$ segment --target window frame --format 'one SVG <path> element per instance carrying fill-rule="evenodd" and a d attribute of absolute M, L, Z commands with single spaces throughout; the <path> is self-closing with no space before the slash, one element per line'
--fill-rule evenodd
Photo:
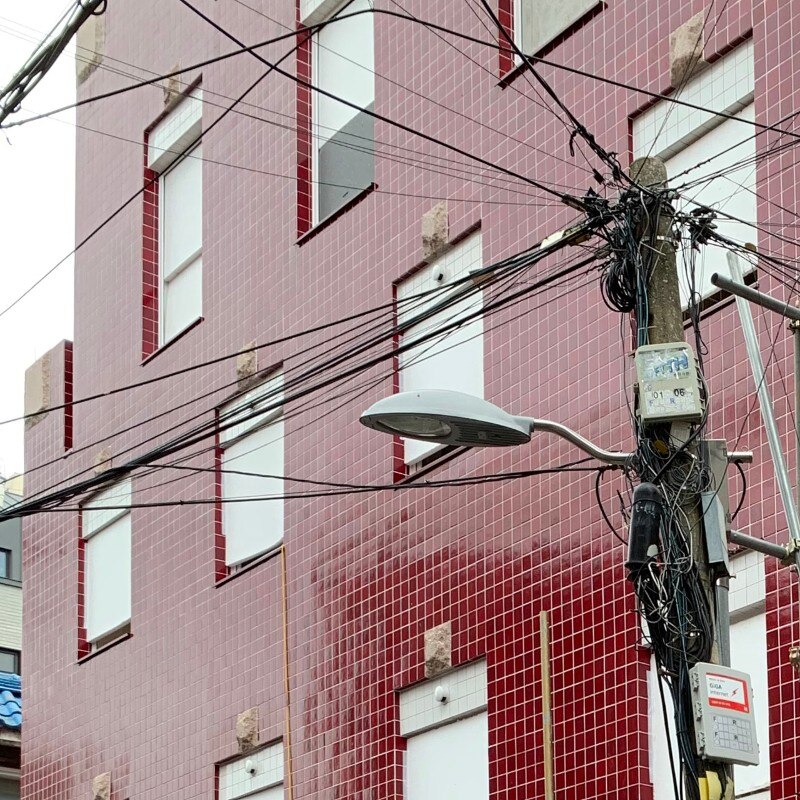
<path fill-rule="evenodd" d="M 10 674 L 21 675 L 21 651 L 13 648 L 5 647 L 0 647 L 0 656 L 5 655 L 10 655 L 13 660 L 13 662 L 15 669 L 9 672 L 0 668 L 0 674 Z"/>
<path fill-rule="evenodd" d="M 215 489 L 218 511 L 215 518 L 216 538 L 216 577 L 217 583 L 242 572 L 279 551 L 283 544 L 285 532 L 285 506 L 281 498 L 281 526 L 280 537 L 266 548 L 234 563 L 228 563 L 229 550 L 228 545 L 229 536 L 226 531 L 225 496 L 225 452 L 253 436 L 271 428 L 278 422 L 284 423 L 283 386 L 284 375 L 282 368 L 278 367 L 270 371 L 267 377 L 217 408 L 216 414 L 217 424 L 215 455 Z M 267 412 L 264 418 L 237 431 L 238 427 L 248 424 L 248 420 L 241 421 L 225 430 L 220 430 L 222 414 L 244 410 L 250 405 L 252 411 L 258 407 L 258 392 L 276 392 L 264 403 L 271 404 L 279 398 L 282 405 Z M 282 428 L 279 441 L 282 457 L 281 475 L 285 474 L 285 428 Z M 264 444 L 242 455 L 247 455 L 268 445 Z M 234 431 L 228 437 L 224 436 L 227 430 Z M 233 413 L 230 421 L 237 419 Z"/>
<path fill-rule="evenodd" d="M 143 228 L 142 258 L 143 262 L 142 295 L 142 361 L 144 362 L 181 337 L 203 318 L 203 189 L 204 173 L 202 157 L 203 137 L 203 94 L 201 84 L 197 81 L 173 102 L 145 132 L 144 161 Z M 200 180 L 200 243 L 197 249 L 170 273 L 169 279 L 165 281 L 165 180 L 173 170 L 188 158 L 199 158 Z M 199 309 L 197 315 L 166 337 L 167 286 L 195 264 L 199 261 Z M 199 150 L 201 155 L 193 155 Z"/>
<path fill-rule="evenodd" d="M 13 568 L 12 563 L 13 554 L 11 548 L 0 548 L 0 579 L 12 580 L 12 572 Z"/>
<path fill-rule="evenodd" d="M 426 273 L 434 275 L 441 270 L 454 272 L 452 281 L 461 281 L 484 266 L 482 230 L 478 227 L 469 230 L 453 241 L 451 246 L 437 258 L 418 266 L 393 284 L 396 328 L 395 346 L 402 345 L 406 336 L 412 335 L 419 326 L 429 324 L 430 320 L 414 321 L 415 317 L 424 312 L 428 304 L 435 306 L 439 301 L 448 297 L 449 293 L 444 291 L 423 302 L 423 308 L 411 314 L 411 320 L 405 323 L 400 306 L 404 286 L 414 287 L 414 281 L 419 282 Z M 395 440 L 401 451 L 396 461 L 395 478 L 402 479 L 418 469 L 423 469 L 448 449 L 448 445 L 413 441 L 410 449 L 405 437 L 396 436 Z M 471 342 L 475 335 L 454 344 L 449 338 L 451 334 L 459 334 L 462 328 L 454 328 L 440 339 L 435 336 L 418 347 L 427 348 L 422 359 L 438 357 L 443 352 Z M 459 310 L 451 308 L 446 310 L 451 316 L 446 322 L 453 322 L 462 314 L 471 313 L 484 305 L 483 289 L 476 287 L 477 291 L 456 303 L 456 308 L 463 303 L 464 308 Z M 467 328 L 480 325 L 479 337 L 481 348 L 480 377 L 481 390 L 480 397 L 485 397 L 486 383 L 486 332 L 482 316 L 478 316 L 466 323 Z M 403 371 L 414 364 L 404 363 L 404 356 L 414 358 L 417 347 L 412 347 L 403 353 L 397 355 L 394 360 L 394 389 L 396 393 L 408 390 L 404 385 Z M 461 247 L 465 248 L 476 247 L 477 257 L 471 256 L 470 252 L 458 253 Z M 434 388 L 448 388 L 464 392 L 464 387 L 460 385 Z M 466 260 L 466 267 L 459 269 L 457 261 Z M 411 288 L 411 296 L 418 294 L 420 289 Z M 409 449 L 419 452 L 409 458 Z M 419 334 L 426 335 L 431 331 L 423 329 Z M 435 313 L 441 314 L 444 310 Z"/>
<path fill-rule="evenodd" d="M 202 259 L 203 251 L 202 234 L 200 245 L 166 276 L 165 243 L 168 224 L 166 209 L 166 180 L 174 169 L 188 158 L 200 158 L 201 180 L 202 184 L 202 141 L 198 141 L 189 149 L 185 150 L 173 160 L 163 172 L 158 173 L 159 218 L 158 225 L 159 246 L 158 251 L 158 296 L 163 299 L 159 304 L 158 333 L 160 349 L 179 337 L 202 317 Z M 167 324 L 167 294 L 170 283 L 196 264 L 200 259 L 200 295 L 201 299 L 199 313 L 190 319 L 170 336 L 166 338 Z M 202 194 L 200 204 L 201 225 L 202 229 Z M 192 155 L 198 151 L 200 155 Z"/>
<path fill-rule="evenodd" d="M 321 168 L 320 155 L 323 146 L 331 141 L 343 128 L 336 130 L 321 145 L 319 131 L 320 105 L 322 98 L 318 92 L 298 84 L 298 162 L 307 161 L 307 168 L 298 167 L 298 237 L 301 241 L 308 234 L 346 211 L 374 188 L 375 141 L 373 128 L 372 149 L 373 180 L 361 188 L 352 187 L 352 195 L 322 215 L 320 207 Z M 321 30 L 309 36 L 298 54 L 298 76 L 315 86 L 321 85 L 315 78 L 321 45 L 319 41 Z M 332 4 L 323 2 L 319 4 L 303 19 L 301 15 L 302 1 L 297 0 L 298 18 L 304 24 L 317 23 L 335 18 L 358 0 L 341 0 Z M 370 16 L 373 51 L 373 60 L 371 72 L 372 101 L 366 108 L 375 104 L 375 80 L 374 65 L 375 26 L 374 17 Z M 310 207 L 305 215 L 302 208 L 304 199 Z M 348 57 L 336 51 L 331 51 L 343 58 Z M 355 114 L 346 124 L 352 122 L 359 114 Z M 304 98 L 308 93 L 307 110 Z"/>
<path fill-rule="evenodd" d="M 133 598 L 133 532 L 131 504 L 133 497 L 132 479 L 128 478 L 117 482 L 95 494 L 82 504 L 79 513 L 79 572 L 78 595 L 79 659 L 104 649 L 112 643 L 130 635 L 131 629 Z M 122 521 L 127 521 L 129 546 L 128 555 L 130 563 L 129 581 L 130 595 L 127 599 L 128 618 L 91 637 L 87 624 L 92 600 L 89 596 L 90 578 L 90 552 L 92 540 Z M 102 516 L 106 500 L 111 500 L 106 516 Z M 100 521 L 93 524 L 91 515 L 100 515 Z M 114 508 L 128 504 L 126 508 Z"/>
<path fill-rule="evenodd" d="M 667 100 L 649 103 L 628 118 L 632 160 L 647 155 L 660 156 L 667 166 L 688 149 L 705 140 L 711 143 L 717 131 L 724 126 L 738 125 L 734 120 L 686 106 L 675 106 Z M 681 99 L 703 106 L 708 106 L 707 97 L 712 94 L 715 98 L 715 107 L 727 114 L 747 119 L 755 110 L 755 64 L 754 43 L 752 37 L 715 60 L 704 70 L 690 79 L 681 90 Z M 714 287 L 700 285 L 698 304 L 702 310 L 710 306 L 726 294 Z M 747 225 L 756 240 L 758 220 L 758 200 L 754 193 L 757 187 L 753 166 L 754 186 L 742 190 L 742 195 L 751 195 L 754 215 L 753 225 Z M 682 269 L 679 268 L 681 302 L 685 312 L 689 301 Z M 736 137 L 741 149 L 753 129 L 745 122 L 739 122 L 741 137 Z M 704 270 L 709 277 L 715 271 L 727 276 L 728 268 L 723 257 L 715 267 Z M 742 265 L 746 282 L 752 281 L 756 267 L 743 259 Z M 715 169 L 725 162 L 723 157 L 712 162 Z M 731 225 L 735 223 L 720 219 L 722 225 Z M 690 209 L 692 205 L 690 196 L 685 202 Z M 758 155 L 758 148 L 754 146 L 754 155 Z M 704 257 L 701 250 L 698 261 Z M 737 159 L 742 157 L 740 148 Z M 729 194 L 726 203 L 734 195 Z"/>

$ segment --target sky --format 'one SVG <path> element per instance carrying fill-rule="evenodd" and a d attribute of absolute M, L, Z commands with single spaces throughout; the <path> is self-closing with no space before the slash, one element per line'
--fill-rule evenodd
<path fill-rule="evenodd" d="M 66 112 L 54 120 L 43 120 L 0 133 L 0 241 L 4 242 L 0 259 L 0 310 L 6 306 L 74 248 L 74 198 L 75 142 L 74 112 Z M 73 338 L 73 261 L 71 257 L 17 305 L 0 318 L 0 344 L 2 372 L 0 379 L 0 422 L 23 414 L 24 369 L 61 340 Z M 72 3 L 67 0 L 37 0 L 29 3 L 5 4 L 0 11 L 0 85 L 5 86 Z M 23 103 L 23 113 L 10 116 L 6 122 L 25 116 L 25 112 L 39 112 L 72 102 L 75 96 L 75 61 L 70 47 Z M 7 476 L 23 470 L 23 423 L 0 424 L 0 475 Z"/>

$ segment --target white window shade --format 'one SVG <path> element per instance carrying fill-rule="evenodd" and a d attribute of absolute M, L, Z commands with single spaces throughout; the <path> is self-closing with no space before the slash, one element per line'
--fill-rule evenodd
<path fill-rule="evenodd" d="M 707 206 L 720 212 L 715 222 L 719 233 L 738 242 L 757 244 L 758 234 L 755 224 L 757 212 L 755 152 L 755 140 L 752 135 L 753 127 L 746 123 L 755 120 L 754 107 L 751 103 L 736 116 L 740 119 L 726 121 L 677 153 L 666 162 L 667 173 L 672 187 L 680 190 L 681 195 L 675 206 L 679 210 L 687 214 L 699 206 Z M 703 297 L 718 291 L 709 280 L 715 272 L 725 276 L 730 276 L 725 249 L 705 245 L 695 257 L 695 290 Z M 686 307 L 689 297 L 689 288 L 686 270 L 679 269 L 682 303 Z M 700 181 L 721 171 L 725 173 L 686 191 L 679 188 L 683 183 Z M 752 267 L 746 260 L 740 260 L 744 272 L 750 271 Z M 747 159 L 745 166 L 732 170 L 732 165 Z M 689 241 L 684 241 L 684 248 L 689 248 Z M 725 215 L 737 218 L 736 220 L 727 219 Z M 686 175 L 680 174 L 691 168 Z"/>
<path fill-rule="evenodd" d="M 488 739 L 488 715 L 483 712 L 425 732 L 411 737 L 407 744 L 404 775 L 405 790 L 404 795 L 405 800 L 440 800 L 445 797 L 461 800 L 489 800 Z"/>
<path fill-rule="evenodd" d="M 276 477 L 260 477 L 264 475 L 283 476 L 284 470 L 283 420 L 277 420 L 267 427 L 256 430 L 231 444 L 224 450 L 222 484 L 223 500 L 284 494 L 284 481 Z M 283 539 L 283 501 L 278 498 L 248 502 L 223 502 L 223 528 L 226 544 L 226 564 L 230 566 L 241 563 L 275 547 Z M 237 473 L 256 473 L 246 475 Z"/>
<path fill-rule="evenodd" d="M 398 287 L 398 319 L 401 325 L 409 325 L 403 332 L 401 344 L 406 345 L 427 337 L 432 337 L 400 353 L 400 391 L 412 391 L 423 389 L 447 389 L 484 397 L 484 365 L 483 320 L 480 314 L 459 326 L 446 331 L 445 326 L 453 325 L 482 308 L 482 292 L 478 291 L 419 322 L 412 324 L 421 314 L 429 311 L 449 295 L 450 291 L 446 289 L 418 298 L 424 292 L 462 280 L 482 265 L 481 236 L 477 233 L 452 249 L 449 253 L 417 273 Z M 413 463 L 436 449 L 438 445 L 404 438 L 405 462 Z M 472 283 L 461 283 L 457 288 L 472 288 Z"/>
<path fill-rule="evenodd" d="M 277 374 L 221 410 L 220 424 L 231 426 L 221 431 L 220 440 L 223 447 L 222 462 L 222 500 L 281 495 L 285 492 L 285 483 L 281 477 L 285 471 L 284 446 L 284 424 L 276 404 L 282 401 L 283 375 Z M 284 504 L 282 499 L 230 502 L 223 502 L 223 531 L 225 538 L 227 566 L 235 566 L 272 549 L 282 541 L 284 528 Z"/>
<path fill-rule="evenodd" d="M 347 103 L 318 92 L 313 93 L 312 123 L 313 159 L 313 214 L 315 224 L 330 216 L 374 182 L 374 119 L 370 114 L 374 107 L 375 92 L 374 63 L 374 21 L 372 13 L 365 14 L 332 22 L 314 35 L 312 42 L 312 77 L 316 86 Z M 370 0 L 354 0 L 340 10 L 340 14 L 371 10 Z"/>
<path fill-rule="evenodd" d="M 91 642 L 119 628 L 131 620 L 131 513 L 126 513 L 89 537 L 85 547 L 85 607 L 84 622 L 87 639 Z"/>
<path fill-rule="evenodd" d="M 366 108 L 374 102 L 374 17 L 369 13 L 330 24 L 314 36 L 314 67 L 315 81 L 319 87 L 362 108 Z M 358 114 L 357 110 L 334 99 L 315 92 L 317 114 L 315 130 L 320 145 L 330 138 Z M 346 14 L 369 10 L 371 6 L 369 0 L 353 0 L 340 13 Z"/>

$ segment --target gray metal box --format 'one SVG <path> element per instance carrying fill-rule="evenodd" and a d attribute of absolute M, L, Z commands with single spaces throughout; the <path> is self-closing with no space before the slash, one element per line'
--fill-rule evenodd
<path fill-rule="evenodd" d="M 635 361 L 639 391 L 638 414 L 643 422 L 698 421 L 702 418 L 703 411 L 694 354 L 690 346 L 681 342 L 653 345 L 643 345 L 636 349 Z"/>
<path fill-rule="evenodd" d="M 696 745 L 698 753 L 706 759 L 733 764 L 754 765 L 759 764 L 759 751 L 756 734 L 751 682 L 749 674 L 714 664 L 698 663 L 690 671 L 691 688 L 694 707 Z"/>

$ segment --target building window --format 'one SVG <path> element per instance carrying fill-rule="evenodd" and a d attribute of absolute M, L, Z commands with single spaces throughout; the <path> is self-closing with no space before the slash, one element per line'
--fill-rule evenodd
<path fill-rule="evenodd" d="M 419 270 L 397 286 L 397 310 L 398 324 L 402 331 L 400 345 L 411 343 L 482 308 L 482 293 L 469 282 L 457 284 L 453 291 L 466 291 L 465 297 L 428 317 L 419 319 L 449 297 L 449 290 L 431 291 L 461 281 L 482 266 L 482 236 L 476 232 L 432 263 Z M 484 383 L 483 318 L 479 315 L 460 326 L 449 329 L 401 353 L 399 359 L 399 391 L 411 391 L 423 389 L 448 389 L 484 397 Z M 404 460 L 407 465 L 417 462 L 442 446 L 404 438 Z"/>
<path fill-rule="evenodd" d="M 560 0 L 556 2 L 549 0 L 500 0 L 511 5 L 513 35 L 516 45 L 527 55 L 535 54 L 567 30 L 587 13 L 600 5 L 600 0 Z"/>
<path fill-rule="evenodd" d="M 374 118 L 360 109 L 373 110 L 375 93 L 374 66 L 374 21 L 371 13 L 329 24 L 316 33 L 298 56 L 299 77 L 324 90 L 357 106 L 353 107 L 302 86 L 298 89 L 299 181 L 299 233 L 303 233 L 332 215 L 372 185 L 374 178 Z M 331 3 L 301 3 L 301 11 L 307 11 L 302 24 L 318 22 L 330 14 Z M 372 0 L 352 0 L 336 9 L 337 15 L 372 9 Z"/>
<path fill-rule="evenodd" d="M 132 487 L 129 479 L 116 484 L 93 497 L 82 508 L 81 515 L 82 573 L 80 582 L 84 592 L 82 608 L 81 637 L 90 647 L 96 649 L 129 631 L 131 616 L 131 517 L 130 508 Z"/>
<path fill-rule="evenodd" d="M 671 187 L 681 192 L 676 209 L 688 213 L 702 205 L 722 212 L 715 222 L 719 233 L 740 243 L 757 243 L 756 169 L 755 164 L 756 144 L 751 123 L 755 119 L 753 102 L 754 92 L 753 45 L 750 41 L 715 63 L 689 82 L 680 94 L 682 100 L 736 115 L 737 119 L 728 119 L 663 101 L 633 120 L 634 157 L 658 156 L 664 159 Z M 699 300 L 719 292 L 709 280 L 715 272 L 725 276 L 730 275 L 724 248 L 705 245 L 695 257 L 695 291 Z M 688 265 L 679 264 L 681 296 L 684 307 L 688 305 L 691 290 Z M 752 265 L 742 259 L 742 272 L 752 271 Z M 684 254 L 692 253 L 687 241 L 682 249 Z M 723 214 L 738 218 L 728 220 Z M 731 169 L 742 161 L 745 165 Z"/>
<path fill-rule="evenodd" d="M 246 562 L 275 548 L 283 540 L 284 520 L 283 499 L 244 501 L 239 498 L 265 497 L 284 494 L 284 426 L 281 408 L 270 408 L 282 400 L 283 375 L 278 374 L 219 410 L 220 425 L 218 463 L 221 477 L 218 482 L 222 503 L 221 523 L 224 542 L 224 564 L 228 569 L 238 567 Z"/>
<path fill-rule="evenodd" d="M 0 673 L 9 673 L 21 675 L 21 653 L 17 650 L 5 648 L 0 648 Z"/>
<path fill-rule="evenodd" d="M 770 761 L 769 756 L 769 710 L 767 676 L 764 556 L 758 553 L 746 552 L 732 559 L 729 602 L 731 618 L 730 643 L 732 667 L 750 674 L 753 696 L 756 732 L 761 762 L 756 766 L 734 766 L 734 778 L 737 797 L 747 795 L 748 800 L 769 800 Z M 666 734 L 656 674 L 655 662 L 652 658 L 648 680 L 650 747 L 650 775 L 654 790 L 654 800 L 674 800 L 673 780 L 671 776 Z M 674 709 L 668 689 L 664 685 L 664 690 L 673 754 L 677 760 L 677 743 L 674 733 Z"/>
<path fill-rule="evenodd" d="M 11 550 L 3 548 L 0 548 L 0 578 L 11 579 Z"/>
<path fill-rule="evenodd" d="M 202 92 L 197 88 L 147 134 L 145 181 L 145 206 L 143 355 L 147 355 L 173 339 L 200 318 L 202 312 L 202 147 L 198 142 L 202 128 Z"/>
<path fill-rule="evenodd" d="M 465 800 L 489 800 L 489 749 L 488 718 L 486 710 L 486 664 L 482 661 L 469 664 L 431 681 L 426 681 L 400 694 L 400 734 L 407 738 L 404 769 L 404 800 L 438 800 L 443 797 Z M 446 701 L 442 702 L 436 697 L 439 687 L 445 693 Z"/>
<path fill-rule="evenodd" d="M 284 761 L 283 744 L 279 741 L 260 750 L 222 765 L 218 769 L 218 800 L 237 800 L 245 797 L 249 800 L 283 800 Z"/>

